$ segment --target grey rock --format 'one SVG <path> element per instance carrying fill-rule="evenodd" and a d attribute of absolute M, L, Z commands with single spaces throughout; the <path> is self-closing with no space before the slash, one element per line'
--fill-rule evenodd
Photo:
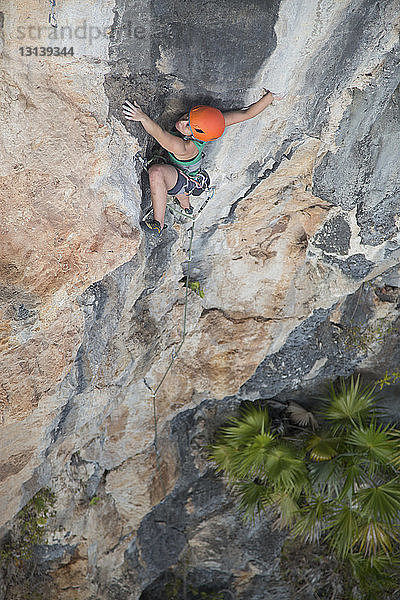
<path fill-rule="evenodd" d="M 353 100 L 343 119 L 337 136 L 338 152 L 328 152 L 315 171 L 313 190 L 315 194 L 326 200 L 347 210 L 357 207 L 357 220 L 361 230 L 361 239 L 364 244 L 375 246 L 392 237 L 397 231 L 394 220 L 396 201 L 400 191 L 399 185 L 400 177 L 398 151 L 400 142 L 399 71 L 399 49 L 398 47 L 387 56 L 381 76 L 362 92 L 358 90 L 353 90 Z"/>
<path fill-rule="evenodd" d="M 385 32 L 386 25 L 378 3 L 367 0 L 357 0 L 346 8 L 343 12 L 338 23 L 330 31 L 329 37 L 313 61 L 305 77 L 304 95 L 307 100 L 305 113 L 308 121 L 309 133 L 318 136 L 328 117 L 326 99 L 337 90 L 345 87 L 354 69 L 362 59 L 364 53 L 369 46 L 371 38 L 375 37 L 378 32 Z M 345 165 L 345 172 L 352 168 L 350 162 Z M 320 19 L 324 16 L 322 7 L 319 11 Z M 331 182 L 334 190 L 336 181 L 332 178 Z M 321 166 L 320 173 L 325 169 Z M 356 179 L 352 178 L 353 186 Z M 341 203 L 344 197 L 341 195 Z"/>
<path fill-rule="evenodd" d="M 329 263 L 336 264 L 340 268 L 342 272 L 350 278 L 357 280 L 361 280 L 368 275 L 373 268 L 374 267 L 374 263 L 366 258 L 363 254 L 354 254 L 346 259 L 342 260 L 324 255 L 324 259 Z"/>
<path fill-rule="evenodd" d="M 313 245 L 324 249 L 324 253 L 333 253 L 341 255 L 345 255 L 349 253 L 351 232 L 350 226 L 343 215 L 337 215 L 324 223 L 323 228 L 317 233 L 313 239 Z"/>
<path fill-rule="evenodd" d="M 170 442 L 179 448 L 180 471 L 181 475 L 172 493 L 149 513 L 142 522 L 136 538 L 125 554 L 127 581 L 132 581 L 142 589 L 140 600 L 161 599 L 165 597 L 165 585 L 169 582 L 184 577 L 189 585 L 200 591 L 218 592 L 226 589 L 226 598 L 258 598 L 262 587 L 265 600 L 275 600 L 280 592 L 282 598 L 289 598 L 287 586 L 279 580 L 279 573 L 274 565 L 284 538 L 281 534 L 271 534 L 271 525 L 269 519 L 263 519 L 253 525 L 244 523 L 234 506 L 220 478 L 215 476 L 210 468 L 201 476 L 194 465 L 204 453 L 204 442 L 217 422 L 226 417 L 226 408 L 235 406 L 228 399 L 224 409 L 214 401 L 207 401 L 198 408 L 178 415 L 171 424 Z M 246 571 L 250 583 L 243 585 L 243 592 L 237 593 L 234 572 Z M 213 567 L 207 564 L 211 555 Z"/>
<path fill-rule="evenodd" d="M 383 274 L 383 275 L 378 278 L 382 283 L 393 287 L 400 288 L 400 272 L 399 267 L 395 267 L 391 269 L 390 269 Z"/>

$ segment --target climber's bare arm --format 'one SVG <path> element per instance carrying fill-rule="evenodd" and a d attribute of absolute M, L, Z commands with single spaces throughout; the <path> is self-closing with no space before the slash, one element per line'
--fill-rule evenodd
<path fill-rule="evenodd" d="M 245 121 L 254 117 L 261 113 L 264 109 L 272 103 L 274 99 L 281 99 L 281 97 L 275 95 L 269 91 L 265 91 L 265 93 L 260 100 L 252 104 L 248 107 L 241 110 L 224 112 L 225 125 L 228 126 Z"/>
<path fill-rule="evenodd" d="M 190 142 L 182 139 L 167 132 L 147 115 L 143 112 L 136 102 L 132 105 L 129 101 L 125 101 L 123 108 L 125 118 L 129 120 L 140 122 L 144 128 L 163 148 L 172 153 L 179 156 L 186 155 L 189 150 L 190 153 Z"/>

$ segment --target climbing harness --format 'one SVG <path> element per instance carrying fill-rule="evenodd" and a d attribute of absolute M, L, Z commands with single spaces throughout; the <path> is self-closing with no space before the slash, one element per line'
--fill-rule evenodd
<path fill-rule="evenodd" d="M 206 175 L 205 180 L 205 186 L 203 189 L 195 190 L 191 190 L 191 194 L 194 196 L 200 196 L 203 192 L 208 191 L 209 193 L 206 199 L 193 216 L 185 212 L 184 209 L 180 210 L 173 202 L 167 202 L 167 206 L 172 213 L 189 219 L 193 221 L 196 221 L 207 204 L 212 198 L 215 192 L 215 186 L 209 186 L 209 177 L 206 171 L 200 171 L 199 175 L 203 173 Z M 132 157 L 138 161 L 147 172 L 149 168 L 155 161 L 161 160 L 165 164 L 170 164 L 165 157 L 159 154 L 153 155 L 151 159 L 147 160 L 139 151 Z M 141 220 L 145 222 L 152 211 L 152 207 L 150 207 Z M 191 180 L 196 178 L 184 173 L 185 177 Z"/>
<path fill-rule="evenodd" d="M 49 19 L 49 23 L 52 27 L 57 28 L 58 26 L 57 20 L 55 12 L 56 8 L 56 0 L 49 0 L 50 4 L 50 9 L 49 16 L 48 21 Z"/>
<path fill-rule="evenodd" d="M 205 190 L 209 188 L 210 182 L 210 178 L 208 174 L 205 170 L 201 170 L 194 174 L 189 174 L 177 168 L 177 180 L 174 186 L 168 190 L 168 196 L 176 196 L 182 194 L 189 194 L 193 196 L 200 196 Z"/>

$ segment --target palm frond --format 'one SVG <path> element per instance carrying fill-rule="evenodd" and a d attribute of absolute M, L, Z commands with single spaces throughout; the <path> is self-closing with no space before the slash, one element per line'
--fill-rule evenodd
<path fill-rule="evenodd" d="M 238 462 L 240 467 L 240 463 L 238 459 L 238 451 L 235 447 L 225 443 L 218 443 L 210 447 L 209 452 L 209 457 L 215 464 L 215 469 L 218 473 L 222 471 L 228 475 L 236 473 Z"/>
<path fill-rule="evenodd" d="M 345 558 L 351 550 L 358 536 L 360 519 L 358 511 L 347 505 L 341 503 L 337 505 L 336 509 L 333 513 L 329 525 L 330 529 L 326 539 L 334 552 L 341 558 Z"/>
<path fill-rule="evenodd" d="M 325 460 L 327 461 L 313 462 L 307 464 L 308 470 L 313 489 L 320 493 L 324 492 L 331 497 L 335 497 L 339 495 L 342 489 L 344 478 L 339 464 L 335 461 Z"/>
<path fill-rule="evenodd" d="M 355 496 L 355 500 L 359 503 L 362 513 L 366 518 L 389 524 L 398 522 L 400 518 L 400 487 L 398 479 L 392 481 L 364 489 L 359 490 Z"/>
<path fill-rule="evenodd" d="M 308 485 L 308 479 L 306 467 L 304 461 L 300 458 L 296 457 L 294 450 L 283 444 L 279 444 L 272 448 L 268 453 L 265 460 L 265 471 L 268 478 L 275 490 L 283 490 L 295 496 L 300 494 L 303 488 Z"/>
<path fill-rule="evenodd" d="M 369 592 L 372 588 L 377 591 L 377 595 L 367 597 L 372 598 L 384 598 L 388 595 L 381 592 L 394 591 L 397 586 L 395 580 L 391 586 L 392 577 L 397 575 L 400 563 L 398 554 L 391 554 L 390 556 L 383 552 L 379 552 L 375 555 L 367 557 L 361 552 L 353 551 L 348 556 L 348 560 L 355 578 L 359 583 L 362 589 Z"/>
<path fill-rule="evenodd" d="M 222 470 L 229 478 L 241 478 L 254 472 L 256 474 L 263 462 L 263 457 L 268 447 L 274 441 L 275 435 L 269 431 L 268 413 L 261 409 L 253 407 L 244 410 L 241 415 L 230 419 L 228 425 L 220 429 L 215 443 L 210 447 L 209 454 L 211 460 L 215 463 L 217 472 Z"/>
<path fill-rule="evenodd" d="M 265 467 L 271 448 L 274 444 L 275 436 L 270 433 L 259 433 L 245 446 L 240 449 L 237 454 L 237 459 L 235 463 L 235 474 L 242 479 L 243 477 L 252 478 L 259 477 L 265 474 Z"/>
<path fill-rule="evenodd" d="M 361 553 L 368 557 L 375 556 L 379 553 L 391 554 L 393 549 L 392 540 L 397 540 L 395 533 L 391 527 L 384 523 L 373 520 L 371 520 L 360 527 L 358 536 L 356 537 L 355 541 L 358 545 Z"/>
<path fill-rule="evenodd" d="M 369 477 L 367 473 L 368 467 L 365 467 L 364 460 L 360 460 L 359 456 L 347 457 L 347 459 L 343 471 L 343 479 L 341 489 L 337 499 L 343 500 L 347 497 L 350 503 L 352 500 L 353 496 L 360 487 L 370 483 Z"/>
<path fill-rule="evenodd" d="M 366 575 L 370 574 L 371 568 L 376 570 L 378 572 L 384 572 L 390 569 L 391 565 L 391 558 L 385 553 L 378 553 L 370 560 L 366 558 L 364 553 L 355 550 L 348 554 L 348 559 L 350 564 L 354 570 L 354 575 L 358 578 L 359 573 L 361 572 Z"/>
<path fill-rule="evenodd" d="M 292 529 L 292 535 L 295 537 L 300 537 L 303 541 L 311 543 L 319 542 L 327 526 L 327 516 L 329 513 L 329 505 L 326 501 L 325 497 L 319 495 L 308 499 L 307 506 L 300 510 L 296 519 L 296 523 Z"/>
<path fill-rule="evenodd" d="M 315 461 L 321 461 L 330 460 L 337 455 L 338 449 L 338 445 L 339 441 L 333 437 L 328 434 L 322 434 L 320 435 L 314 434 L 309 440 L 306 446 L 307 451 L 310 453 L 310 458 Z"/>
<path fill-rule="evenodd" d="M 389 429 L 389 434 L 393 440 L 394 444 L 394 452 L 391 463 L 398 469 L 400 468 L 400 430 L 394 428 Z"/>
<path fill-rule="evenodd" d="M 357 423 L 363 423 L 367 422 L 377 413 L 375 387 L 371 385 L 361 386 L 359 375 L 355 378 L 352 376 L 348 384 L 342 379 L 339 384 L 339 389 L 335 389 L 334 385 L 331 384 L 329 396 L 325 401 L 321 413 L 325 418 L 332 423 L 332 429 L 335 434 L 341 430 L 345 430 L 353 426 Z"/>
<path fill-rule="evenodd" d="M 367 425 L 358 426 L 349 433 L 346 441 L 358 452 L 366 459 L 368 460 L 370 473 L 375 473 L 379 465 L 387 465 L 394 462 L 398 456 L 399 450 L 398 442 L 393 434 L 395 430 L 388 426 L 378 425 L 374 419 Z"/>
<path fill-rule="evenodd" d="M 291 401 L 287 409 L 291 420 L 296 424 L 302 427 L 306 427 L 310 426 L 314 431 L 318 426 L 318 422 L 314 414 L 303 407 Z"/>
<path fill-rule="evenodd" d="M 243 410 L 240 416 L 231 418 L 228 425 L 220 429 L 220 438 L 233 445 L 240 447 L 244 446 L 251 442 L 254 437 L 269 431 L 269 418 L 267 410 L 258 408 L 253 406 Z"/>
<path fill-rule="evenodd" d="M 300 506 L 294 497 L 290 494 L 283 491 L 273 492 L 272 497 L 275 517 L 277 518 L 273 524 L 273 528 L 280 529 L 291 526 L 293 523 L 300 510 Z"/>
<path fill-rule="evenodd" d="M 271 498 L 271 491 L 264 485 L 255 481 L 243 481 L 241 482 L 236 482 L 232 489 L 239 502 L 239 510 L 242 514 L 245 520 L 253 520 L 258 516 L 259 516 L 266 506 L 270 505 L 273 501 Z"/>

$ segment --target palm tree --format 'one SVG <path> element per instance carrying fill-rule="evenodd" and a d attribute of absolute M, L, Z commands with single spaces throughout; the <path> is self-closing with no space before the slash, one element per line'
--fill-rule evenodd
<path fill-rule="evenodd" d="M 299 508 L 297 501 L 303 493 L 303 488 L 308 485 L 308 477 L 304 456 L 298 454 L 292 446 L 278 438 L 271 430 L 267 409 L 251 407 L 243 410 L 240 416 L 229 420 L 228 425 L 220 429 L 216 442 L 210 449 L 210 457 L 216 465 L 216 472 L 222 472 L 227 478 L 228 484 L 238 498 L 240 508 L 246 518 L 253 518 L 268 506 L 273 505 L 282 524 L 289 525 L 293 520 L 294 515 Z"/>
<path fill-rule="evenodd" d="M 276 513 L 276 527 L 289 527 L 292 535 L 308 542 L 325 542 L 340 559 L 349 561 L 358 579 L 371 577 L 397 560 L 400 517 L 400 433 L 395 427 L 379 423 L 380 414 L 374 386 L 362 386 L 359 378 L 352 377 L 348 383 L 341 379 L 338 386 L 331 385 L 327 396 L 323 398 L 318 421 L 300 408 L 291 409 L 290 414 L 300 422 L 309 422 L 310 428 L 302 428 L 302 435 L 295 439 L 277 436 L 271 429 L 267 410 L 252 406 L 243 410 L 240 416 L 233 419 L 219 431 L 217 438 L 210 450 L 210 456 L 219 471 L 227 477 L 228 484 L 238 498 L 239 508 L 246 518 L 253 518 L 269 508 Z"/>

